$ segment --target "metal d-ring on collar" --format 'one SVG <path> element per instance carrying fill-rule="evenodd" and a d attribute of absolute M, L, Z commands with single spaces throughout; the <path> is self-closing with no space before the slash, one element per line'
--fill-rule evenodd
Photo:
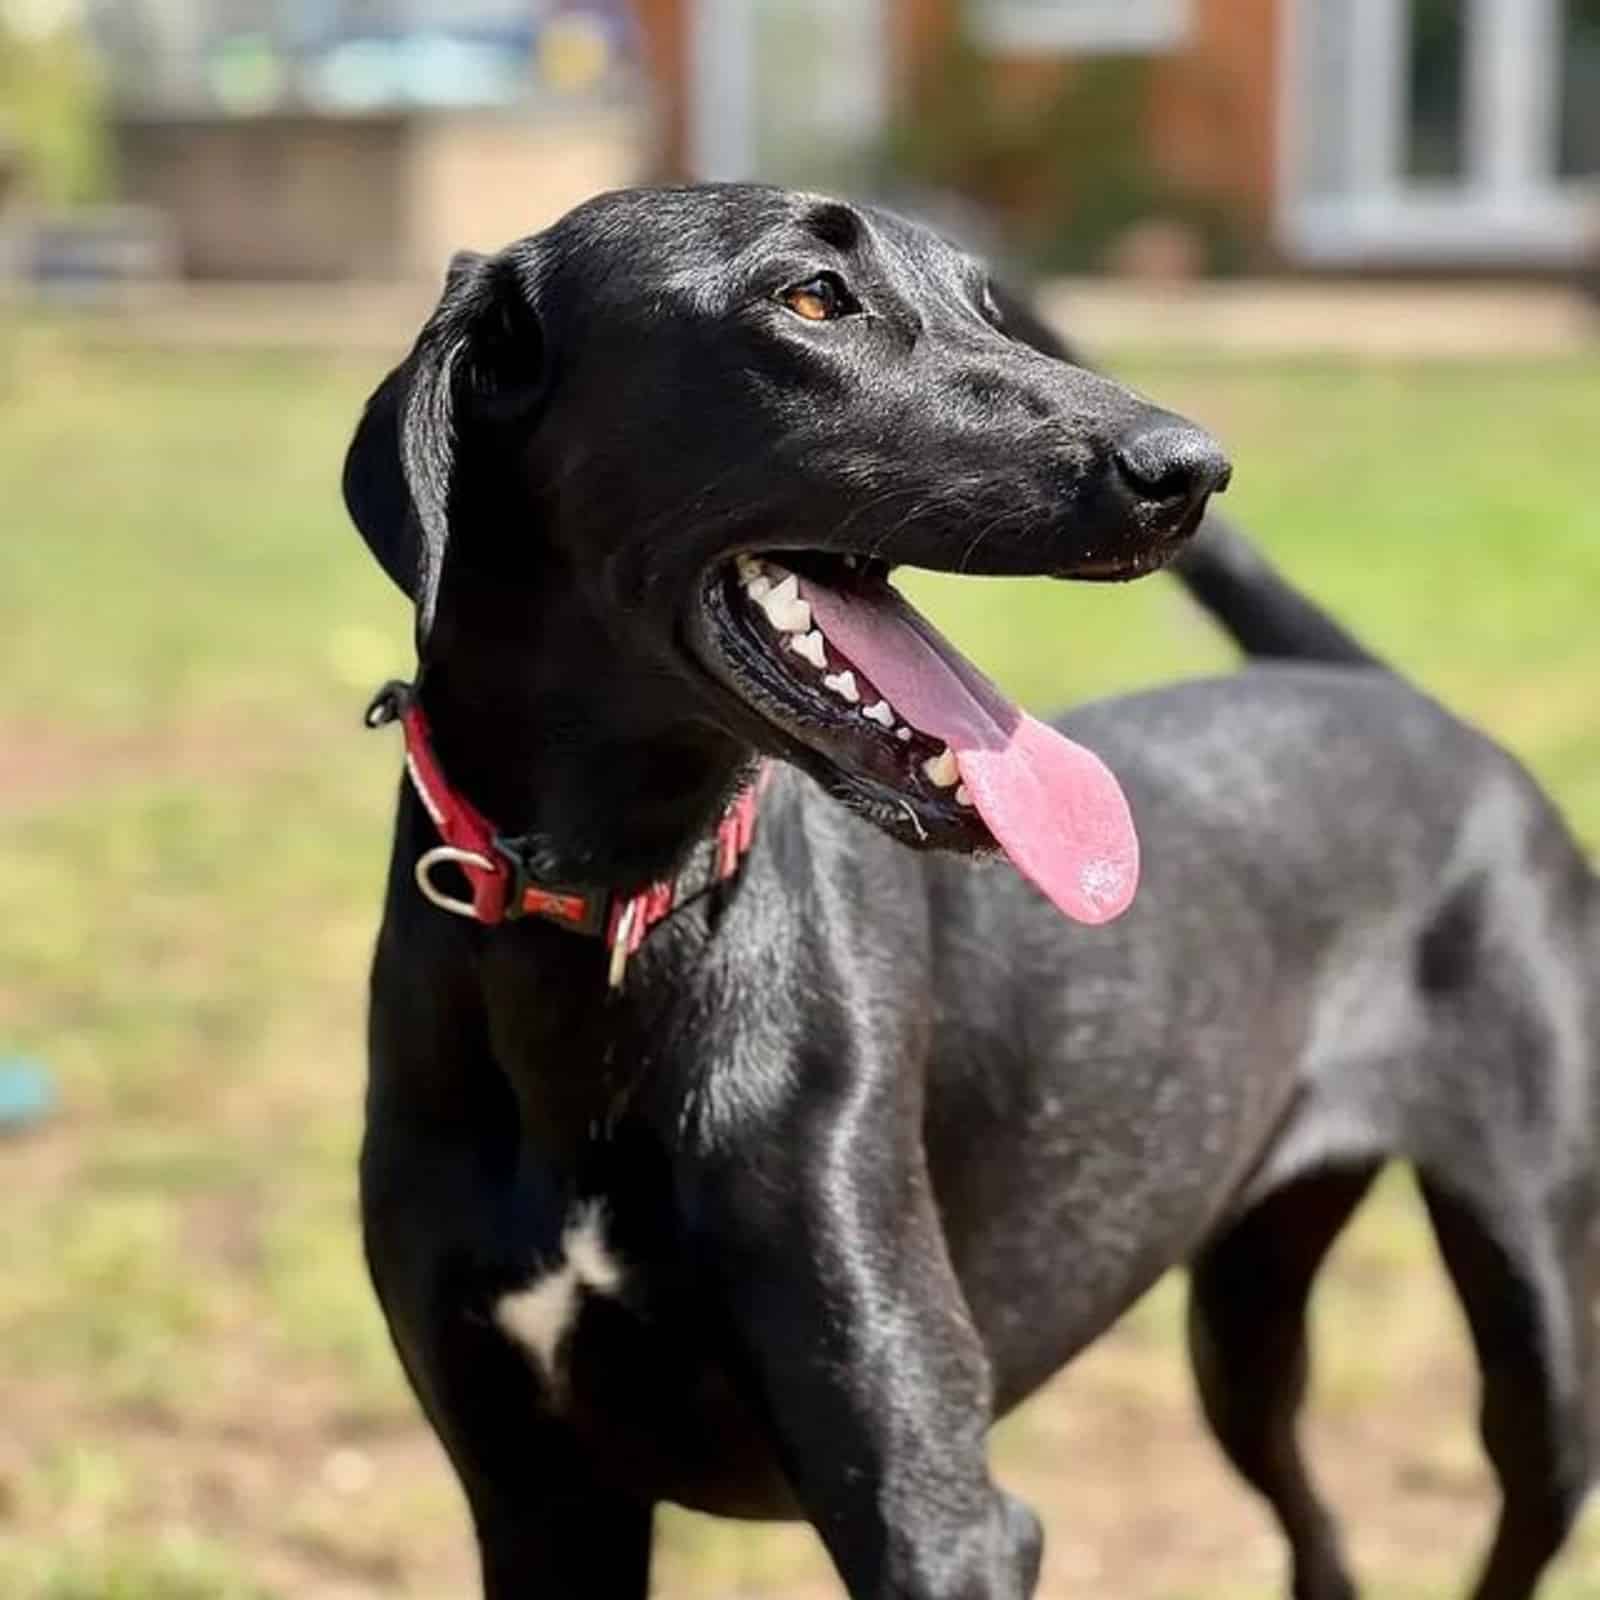
<path fill-rule="evenodd" d="M 414 877 L 420 891 L 426 899 L 439 908 L 468 919 L 477 919 L 477 912 L 472 902 L 443 892 L 434 885 L 430 875 L 434 866 L 443 863 L 474 866 L 483 871 L 493 871 L 493 862 L 478 852 L 449 845 L 439 845 L 430 849 L 417 859 L 414 869 Z"/>

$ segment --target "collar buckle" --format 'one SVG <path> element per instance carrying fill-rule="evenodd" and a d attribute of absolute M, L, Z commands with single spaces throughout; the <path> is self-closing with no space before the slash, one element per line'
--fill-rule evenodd
<path fill-rule="evenodd" d="M 363 717 L 364 726 L 370 729 L 376 729 L 402 719 L 414 699 L 414 687 L 403 680 L 394 679 L 388 681 L 376 692 L 366 708 Z"/>
<path fill-rule="evenodd" d="M 508 881 L 504 915 L 508 922 L 530 916 L 543 918 L 579 934 L 597 936 L 605 932 L 608 925 L 611 896 L 607 890 L 577 884 L 553 882 L 535 877 L 528 864 L 523 840 L 496 835 L 492 841 L 493 851 L 506 868 Z"/>

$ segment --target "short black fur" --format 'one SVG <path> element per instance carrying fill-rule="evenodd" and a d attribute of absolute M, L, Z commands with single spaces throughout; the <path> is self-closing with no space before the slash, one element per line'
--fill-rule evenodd
<path fill-rule="evenodd" d="M 809 1518 L 854 1597 L 1028 1596 L 1042 1548 L 1037 1520 L 989 1476 L 988 1424 L 1101 1333 L 1169 1266 L 1193 1263 L 1192 1341 L 1206 1409 L 1227 1451 L 1284 1522 L 1301 1600 L 1353 1593 L 1333 1525 L 1302 1468 L 1293 1433 L 1307 1366 L 1302 1312 L 1318 1262 L 1383 1161 L 1415 1162 L 1484 1359 L 1484 1429 L 1506 1504 L 1478 1600 L 1524 1597 L 1563 1538 L 1590 1471 L 1599 941 L 1594 881 L 1553 809 L 1511 759 L 1387 673 L 1231 535 L 1205 534 L 1183 558 L 1183 578 L 1249 648 L 1292 662 L 1081 709 L 1068 724 L 1121 775 L 1145 840 L 1146 878 L 1132 911 L 1105 929 L 1070 926 L 1003 862 L 914 850 L 876 824 L 857 782 L 703 670 L 691 638 L 707 573 L 742 550 L 789 548 L 970 571 L 1128 577 L 1174 555 L 1226 473 L 1216 453 L 1180 507 L 1141 499 L 1116 468 L 1123 442 L 1170 419 L 1081 367 L 971 260 L 888 215 L 762 188 L 712 188 L 609 195 L 496 257 L 461 260 L 409 359 L 376 392 L 352 447 L 344 484 L 353 516 L 384 567 L 417 601 L 422 694 L 451 778 L 508 831 L 535 836 L 547 875 L 624 886 L 661 873 L 700 835 L 761 752 L 784 761 L 739 880 L 662 925 L 612 995 L 600 946 L 542 922 L 480 928 L 423 901 L 412 868 L 439 836 L 405 788 L 373 973 L 363 1215 L 370 1267 L 404 1365 L 468 1492 L 488 1596 L 645 1596 L 653 1506 L 665 1499 L 737 1516 Z M 859 322 L 805 325 L 775 297 L 821 270 L 840 273 L 865 309 Z"/>

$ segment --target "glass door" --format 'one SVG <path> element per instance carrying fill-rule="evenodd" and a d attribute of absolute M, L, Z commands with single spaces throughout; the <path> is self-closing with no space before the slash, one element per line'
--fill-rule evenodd
<path fill-rule="evenodd" d="M 1336 265 L 1386 261 L 1454 265 L 1557 265 L 1577 260 L 1594 247 L 1600 155 L 1600 0 L 1293 0 L 1286 39 L 1279 216 L 1283 245 L 1298 260 Z"/>

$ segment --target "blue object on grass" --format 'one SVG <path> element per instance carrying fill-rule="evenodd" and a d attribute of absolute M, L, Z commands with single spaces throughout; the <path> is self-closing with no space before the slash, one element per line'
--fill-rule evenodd
<path fill-rule="evenodd" d="M 43 1063 L 15 1057 L 0 1059 L 0 1134 L 24 1131 L 45 1120 L 55 1111 L 57 1100 L 54 1076 Z"/>

